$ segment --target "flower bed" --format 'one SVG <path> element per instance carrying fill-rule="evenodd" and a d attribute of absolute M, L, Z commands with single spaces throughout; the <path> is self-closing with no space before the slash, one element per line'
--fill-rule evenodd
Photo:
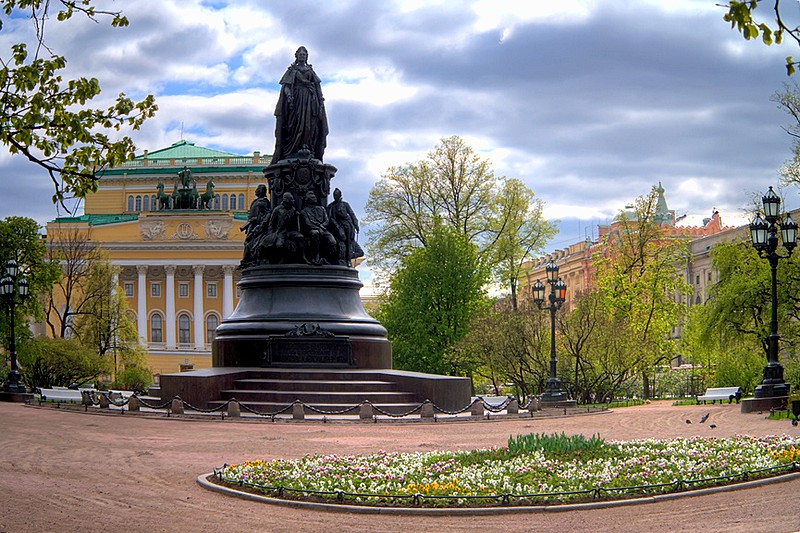
<path fill-rule="evenodd" d="M 506 447 L 470 451 L 411 453 L 380 452 L 361 456 L 309 455 L 296 460 L 251 461 L 214 470 L 219 480 L 282 498 L 344 501 L 369 505 L 398 505 L 448 506 L 558 503 L 617 498 L 671 492 L 728 483 L 800 470 L 800 438 L 785 436 L 766 437 L 696 438 L 668 440 L 645 440 L 601 443 L 588 453 L 577 450 L 555 453 L 545 448 L 509 451 Z"/>

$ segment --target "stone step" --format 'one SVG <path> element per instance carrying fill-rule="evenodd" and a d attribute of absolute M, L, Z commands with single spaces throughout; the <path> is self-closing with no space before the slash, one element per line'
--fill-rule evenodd
<path fill-rule="evenodd" d="M 220 392 L 220 399 L 225 400 L 235 398 L 242 402 L 269 402 L 287 404 L 299 400 L 306 403 L 331 403 L 344 404 L 351 406 L 367 400 L 373 403 L 412 403 L 418 401 L 414 393 L 402 392 L 369 392 L 354 390 L 344 392 L 324 390 L 308 391 L 284 390 L 253 390 L 227 389 Z"/>
<path fill-rule="evenodd" d="M 346 392 L 351 391 L 374 392 L 393 392 L 397 390 L 396 384 L 385 381 L 354 381 L 309 379 L 299 380 L 275 379 L 240 379 L 233 384 L 236 389 L 249 390 L 274 390 L 313 391 L 327 391 Z"/>
<path fill-rule="evenodd" d="M 352 369 L 308 369 L 296 368 L 265 368 L 249 372 L 248 379 L 269 379 L 299 381 L 310 380 L 333 381 L 381 381 L 385 380 L 380 371 Z"/>

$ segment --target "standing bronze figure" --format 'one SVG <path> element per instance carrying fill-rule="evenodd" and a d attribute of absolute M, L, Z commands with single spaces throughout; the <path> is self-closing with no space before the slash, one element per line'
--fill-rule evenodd
<path fill-rule="evenodd" d="M 275 112 L 276 120 L 276 144 L 272 160 L 273 164 L 298 152 L 305 147 L 312 152 L 314 158 L 322 161 L 327 142 L 328 126 L 320 80 L 308 62 L 308 53 L 306 48 L 302 46 L 295 53 L 295 62 L 290 65 L 280 81 L 281 89 Z"/>

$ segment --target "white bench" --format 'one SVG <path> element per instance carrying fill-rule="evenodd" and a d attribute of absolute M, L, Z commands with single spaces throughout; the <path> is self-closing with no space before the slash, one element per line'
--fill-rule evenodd
<path fill-rule="evenodd" d="M 47 402 L 72 403 L 81 403 L 82 400 L 81 391 L 71 389 L 59 388 L 57 389 L 40 389 L 41 400 Z"/>
<path fill-rule="evenodd" d="M 726 399 L 730 404 L 734 399 L 738 403 L 741 396 L 739 387 L 722 387 L 720 388 L 710 388 L 706 390 L 705 394 L 696 397 L 697 403 L 711 401 L 714 403 L 718 400 L 722 403 Z"/>

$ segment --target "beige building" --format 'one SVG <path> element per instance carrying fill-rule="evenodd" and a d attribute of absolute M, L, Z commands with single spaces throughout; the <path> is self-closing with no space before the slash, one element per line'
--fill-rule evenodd
<path fill-rule="evenodd" d="M 217 325 L 233 311 L 237 302 L 236 283 L 240 277 L 237 268 L 242 257 L 244 236 L 239 228 L 246 222 L 248 205 L 255 197 L 255 186 L 264 182 L 262 169 L 269 164 L 270 157 L 256 153 L 245 156 L 198 147 L 187 141 L 180 141 L 167 148 L 143 154 L 117 168 L 113 168 L 100 175 L 97 192 L 87 197 L 83 216 L 58 218 L 47 224 L 48 239 L 56 239 L 62 231 L 84 230 L 91 241 L 106 250 L 112 263 L 119 269 L 118 282 L 134 315 L 141 344 L 147 348 L 149 366 L 155 375 L 193 368 L 211 367 L 211 342 Z M 210 183 L 215 195 L 206 208 L 196 207 Z M 180 210 L 170 208 L 182 202 Z"/>

